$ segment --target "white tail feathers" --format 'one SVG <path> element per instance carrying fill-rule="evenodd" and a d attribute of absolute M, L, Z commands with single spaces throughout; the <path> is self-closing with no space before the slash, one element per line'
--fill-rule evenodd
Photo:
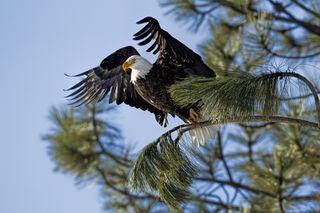
<path fill-rule="evenodd" d="M 192 146 L 195 147 L 199 147 L 200 145 L 204 145 L 206 141 L 211 140 L 215 134 L 217 128 L 214 126 L 205 126 L 207 127 L 203 127 L 191 130 L 189 132 L 192 142 Z"/>

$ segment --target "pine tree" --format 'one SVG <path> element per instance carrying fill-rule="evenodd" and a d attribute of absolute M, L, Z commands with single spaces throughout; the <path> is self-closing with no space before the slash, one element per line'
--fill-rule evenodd
<path fill-rule="evenodd" d="M 170 88 L 172 98 L 182 106 L 192 103 L 198 103 L 202 113 L 209 120 L 196 124 L 178 126 L 159 137 L 145 147 L 139 154 L 133 153 L 132 148 L 123 143 L 121 131 L 108 121 L 109 108 L 106 103 L 92 104 L 83 108 L 55 108 L 50 112 L 55 128 L 44 137 L 49 141 L 50 156 L 55 160 L 58 170 L 73 174 L 78 181 L 97 181 L 102 187 L 106 201 L 106 206 L 120 212 L 165 212 L 169 211 L 197 212 L 320 212 L 320 137 L 319 70 L 316 65 L 320 54 L 320 1 L 316 0 L 305 1 L 293 0 L 284 1 L 264 0 L 260 1 L 248 0 L 162 0 L 161 5 L 179 21 L 185 21 L 196 34 L 200 30 L 208 30 L 211 36 L 201 44 L 200 49 L 208 65 L 218 74 L 214 79 L 195 78 L 182 80 Z M 207 126 L 217 126 L 217 131 L 213 140 L 198 148 L 191 147 L 188 131 Z"/>

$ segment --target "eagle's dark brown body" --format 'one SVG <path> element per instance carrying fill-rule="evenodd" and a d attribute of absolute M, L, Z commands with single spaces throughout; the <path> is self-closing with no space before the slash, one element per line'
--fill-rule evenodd
<path fill-rule="evenodd" d="M 186 74 L 182 72 L 176 72 L 177 67 L 173 67 L 176 69 L 170 69 L 170 66 L 161 67 L 154 66 L 152 70 L 147 75 L 145 79 L 138 79 L 134 86 L 137 91 L 146 101 L 154 106 L 160 110 L 173 115 L 176 115 L 185 121 L 189 115 L 189 110 L 186 108 L 182 108 L 175 104 L 175 103 L 170 96 L 168 92 L 168 87 L 174 84 L 177 79 L 182 79 L 186 77 Z M 163 71 L 159 71 L 160 67 Z M 175 71 L 171 71 L 169 70 L 175 70 Z"/>
<path fill-rule="evenodd" d="M 160 110 L 177 116 L 186 122 L 189 117 L 189 109 L 192 108 L 197 111 L 196 106 L 189 106 L 183 108 L 176 104 L 172 99 L 168 91 L 169 87 L 178 81 L 183 79 L 191 75 L 205 76 L 207 77 L 214 76 L 214 72 L 210 71 L 205 75 L 202 74 L 200 75 L 189 67 L 187 68 L 183 66 L 178 66 L 174 63 L 170 63 L 169 59 L 167 63 L 164 59 L 154 64 L 151 70 L 147 75 L 146 78 L 141 78 L 136 81 L 134 86 L 136 90 L 146 101 Z M 190 69 L 187 72 L 186 69 Z"/>

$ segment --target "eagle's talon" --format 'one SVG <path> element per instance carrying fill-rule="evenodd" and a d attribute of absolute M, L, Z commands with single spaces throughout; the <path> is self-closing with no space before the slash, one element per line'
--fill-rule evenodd
<path fill-rule="evenodd" d="M 187 119 L 190 124 L 195 123 L 197 122 L 199 118 L 199 114 L 197 112 L 196 113 L 192 107 L 189 111 L 189 118 Z"/>

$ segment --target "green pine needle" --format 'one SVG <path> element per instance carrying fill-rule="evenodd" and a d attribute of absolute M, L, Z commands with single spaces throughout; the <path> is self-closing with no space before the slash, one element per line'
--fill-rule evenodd
<path fill-rule="evenodd" d="M 185 149 L 179 144 L 175 144 L 170 137 L 164 137 L 159 139 L 155 142 L 146 146 L 139 155 L 133 167 L 130 178 L 130 188 L 136 191 L 145 191 L 149 189 L 158 193 L 161 200 L 165 202 L 169 207 L 176 210 L 180 204 L 186 201 L 189 196 L 189 188 L 196 173 L 195 165 L 189 160 Z"/>
<path fill-rule="evenodd" d="M 192 77 L 178 82 L 169 88 L 172 97 L 180 106 L 187 106 L 191 104 L 198 104 L 204 117 L 211 119 L 227 120 L 229 118 L 249 116 L 258 112 L 269 115 L 275 114 L 278 110 L 280 104 L 279 93 L 279 82 L 286 83 L 288 78 L 284 76 L 284 73 L 274 73 L 262 74 L 257 76 L 247 73 L 241 72 L 243 73 L 237 73 L 227 76 L 214 78 Z M 286 88 L 284 83 L 282 88 Z"/>

